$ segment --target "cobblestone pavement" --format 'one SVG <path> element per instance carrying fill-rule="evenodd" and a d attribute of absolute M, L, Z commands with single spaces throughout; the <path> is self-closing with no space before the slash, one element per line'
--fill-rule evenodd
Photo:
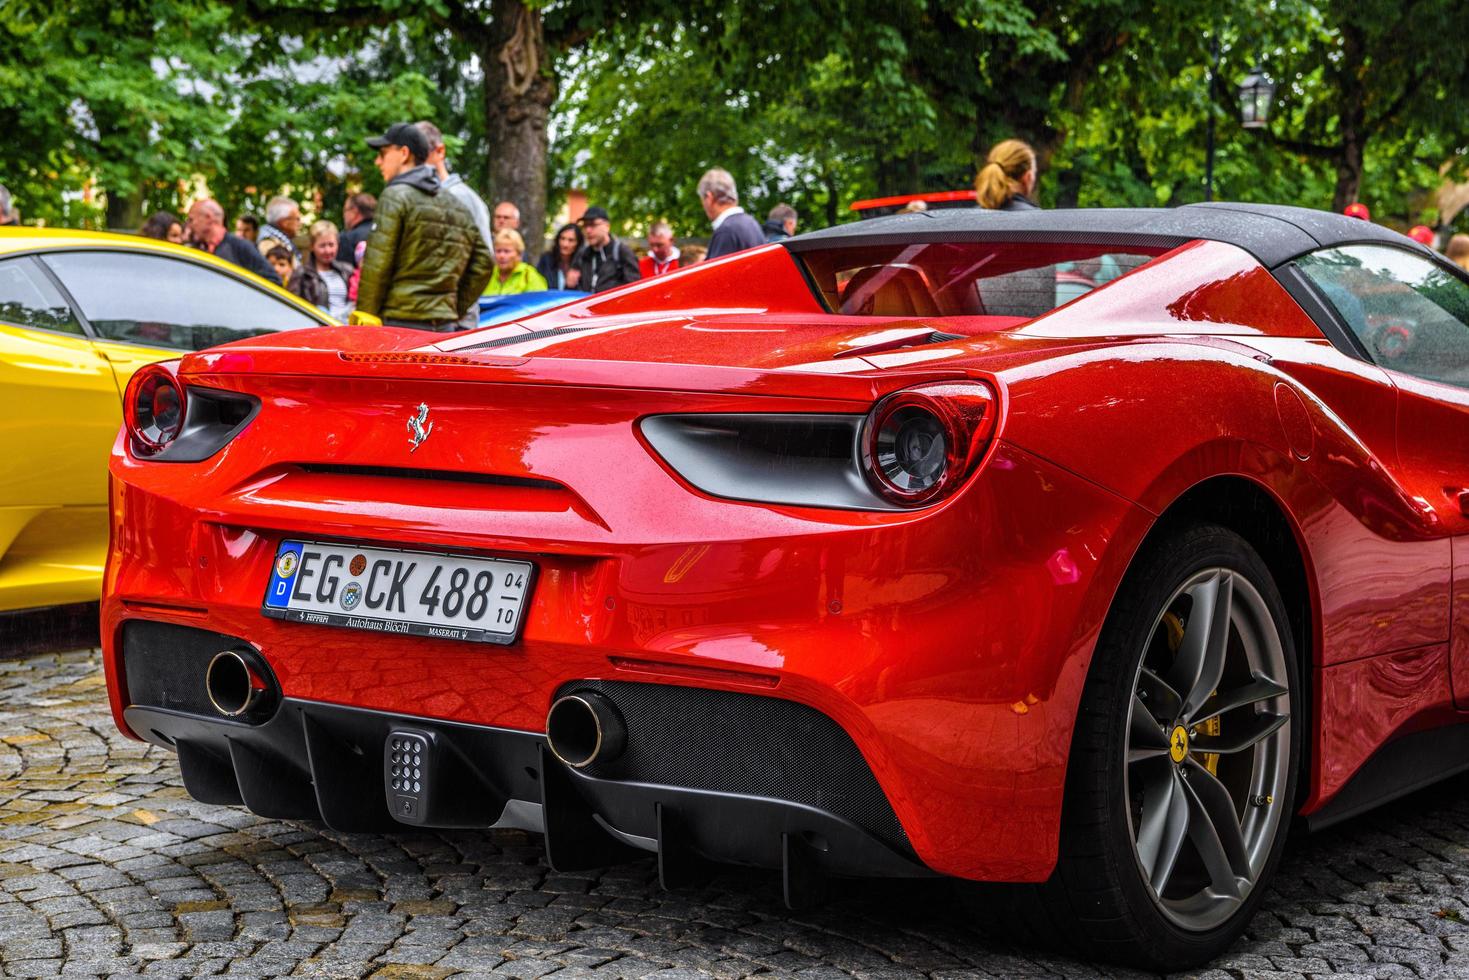
<path fill-rule="evenodd" d="M 258 819 L 244 810 L 201 805 L 185 796 L 173 754 L 122 738 L 112 725 L 95 651 L 0 661 L 0 973 L 14 977 L 150 975 L 168 976 L 445 978 L 450 976 L 579 977 L 741 977 L 754 974 L 809 977 L 1050 977 L 1127 976 L 1038 951 L 1013 949 L 979 936 L 942 883 L 853 885 L 834 906 L 802 914 L 783 909 L 773 875 L 733 872 L 700 891 L 660 892 L 648 861 L 585 876 L 558 876 L 545 865 L 537 836 L 508 832 L 342 836 L 314 825 Z M 1199 978 L 1469 977 L 1469 780 L 1460 779 L 1323 834 L 1293 840 L 1282 876 L 1246 941 Z"/>

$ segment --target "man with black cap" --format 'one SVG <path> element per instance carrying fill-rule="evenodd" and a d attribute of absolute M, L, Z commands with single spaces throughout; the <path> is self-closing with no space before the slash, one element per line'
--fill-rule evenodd
<path fill-rule="evenodd" d="M 383 135 L 366 141 L 378 151 L 376 163 L 387 184 L 377 203 L 374 228 L 367 242 L 358 290 L 357 309 L 382 319 L 387 324 L 442 331 L 454 330 L 465 315 L 474 309 L 494 270 L 493 258 L 469 212 L 449 193 L 442 193 L 438 174 L 424 163 L 430 153 L 427 139 L 415 125 L 397 122 Z"/>
<path fill-rule="evenodd" d="M 607 211 L 600 207 L 589 207 L 580 220 L 587 242 L 576 255 L 574 263 L 580 271 L 579 290 L 595 293 L 603 291 L 641 279 L 637 255 L 610 233 L 610 219 Z"/>

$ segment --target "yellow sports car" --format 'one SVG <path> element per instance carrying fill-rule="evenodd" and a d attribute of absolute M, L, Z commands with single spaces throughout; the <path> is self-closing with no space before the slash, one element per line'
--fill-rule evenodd
<path fill-rule="evenodd" d="M 0 612 L 98 600 L 107 543 L 107 457 L 121 424 L 121 395 L 132 373 L 143 365 L 246 336 L 337 322 L 279 287 L 212 255 L 164 242 L 123 235 L 21 228 L 0 230 Z"/>

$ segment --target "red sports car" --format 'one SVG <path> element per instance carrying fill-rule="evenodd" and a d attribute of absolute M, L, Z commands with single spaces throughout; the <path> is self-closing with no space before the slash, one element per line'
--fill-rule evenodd
<path fill-rule="evenodd" d="M 1469 280 L 1405 237 L 1341 216 L 1283 207 L 1202 204 L 1168 211 L 929 212 L 831 228 L 466 335 L 332 328 L 249 339 L 138 373 L 111 464 L 112 531 L 102 616 L 112 708 L 123 732 L 174 749 L 194 798 L 347 829 L 511 826 L 543 832 L 551 866 L 578 870 L 651 853 L 667 886 L 696 882 L 718 861 L 780 869 L 789 903 L 812 901 L 833 876 L 943 876 L 1014 884 L 999 908 L 1092 956 L 1163 969 L 1198 964 L 1225 949 L 1259 904 L 1295 817 L 1324 825 L 1469 765 L 1469 363 Z"/>

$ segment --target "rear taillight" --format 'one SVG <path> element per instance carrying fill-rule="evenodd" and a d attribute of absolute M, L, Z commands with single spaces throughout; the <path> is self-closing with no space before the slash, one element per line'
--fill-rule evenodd
<path fill-rule="evenodd" d="M 903 506 L 918 506 L 935 502 L 959 487 L 982 457 L 995 428 L 996 400 L 989 387 L 977 382 L 941 382 L 916 386 L 895 393 L 881 400 L 867 416 L 859 441 L 863 474 L 875 491 L 888 501 Z"/>
<path fill-rule="evenodd" d="M 885 397 L 865 414 L 754 413 L 653 415 L 639 420 L 640 431 L 651 449 L 679 476 L 699 490 L 720 498 L 766 503 L 876 511 L 896 511 L 932 505 L 959 489 L 978 467 L 997 431 L 999 402 L 995 389 L 977 380 L 920 384 Z"/>
<path fill-rule="evenodd" d="M 145 457 L 154 456 L 166 449 L 183 432 L 187 408 L 186 390 L 176 376 L 177 360 L 142 367 L 131 379 L 124 398 L 125 421 L 134 455 Z"/>
<path fill-rule="evenodd" d="M 248 394 L 198 385 L 187 387 L 177 377 L 177 360 L 144 367 L 133 376 L 124 395 L 124 419 L 129 451 L 134 457 L 151 461 L 179 463 L 203 461 L 221 450 L 253 420 L 260 410 L 260 399 Z"/>

